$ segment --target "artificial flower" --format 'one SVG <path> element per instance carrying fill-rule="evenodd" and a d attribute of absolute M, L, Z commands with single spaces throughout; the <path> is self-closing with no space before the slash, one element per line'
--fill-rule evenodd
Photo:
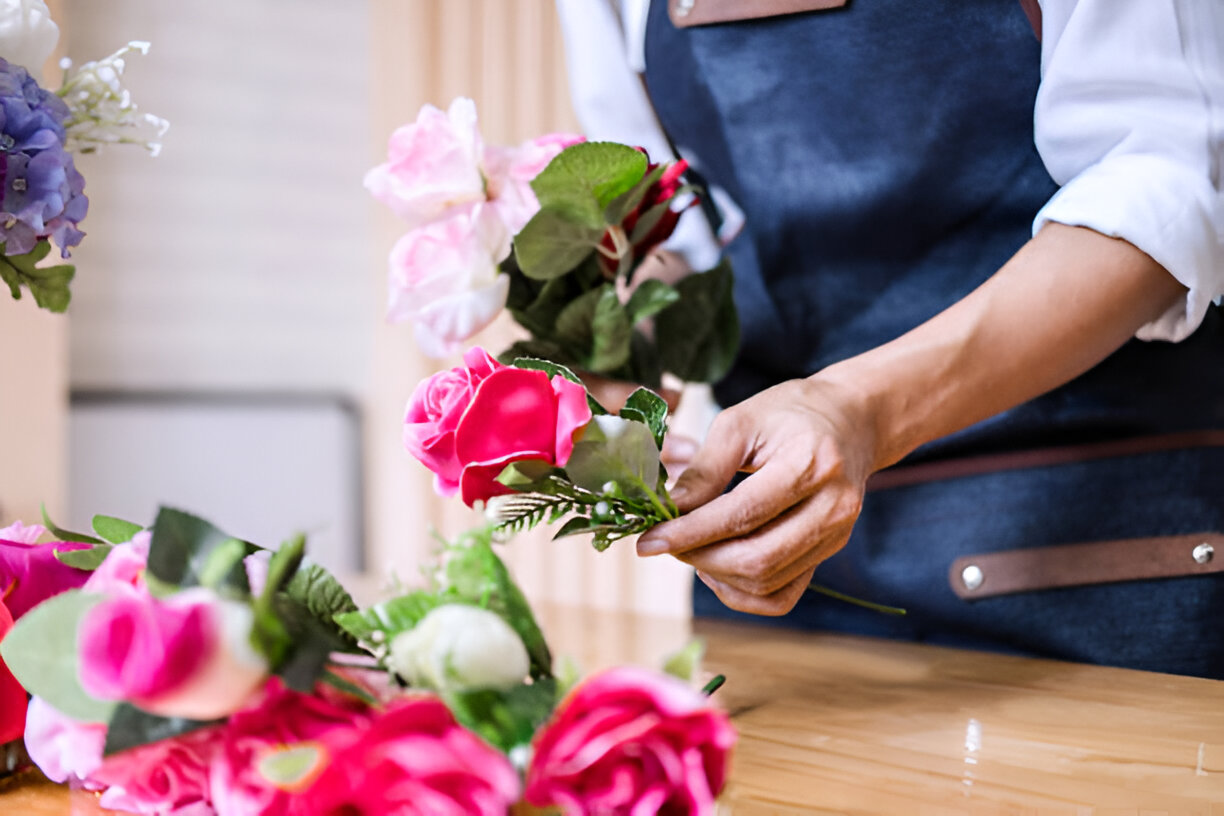
<path fill-rule="evenodd" d="M 509 289 L 509 277 L 499 274 L 498 263 L 510 252 L 510 236 L 494 210 L 488 205 L 478 205 L 471 210 L 411 231 L 396 242 L 389 256 L 389 319 L 395 322 L 412 320 L 418 345 L 427 356 L 442 357 L 458 351 L 463 342 L 493 321 L 504 307 Z"/>
<path fill-rule="evenodd" d="M 0 658 L 0 745 L 23 736 L 27 710 L 27 693 Z M 14 626 L 14 619 L 5 604 L 0 599 L 0 642 Z"/>
<path fill-rule="evenodd" d="M 507 690 L 522 683 L 530 667 L 529 656 L 521 638 L 502 617 L 489 610 L 466 604 L 445 604 L 432 610 L 411 629 L 397 635 L 392 642 L 387 660 L 388 666 L 412 686 L 444 691 L 460 692 L 483 689 Z"/>
<path fill-rule="evenodd" d="M 209 727 L 137 747 L 106 757 L 90 779 L 107 787 L 98 802 L 103 808 L 160 816 L 171 814 L 197 814 L 201 816 L 212 813 L 209 797 L 209 770 L 221 744 L 221 728 Z"/>
<path fill-rule="evenodd" d="M 92 153 L 112 144 L 134 144 L 143 147 L 156 157 L 160 152 L 162 138 L 170 126 L 165 119 L 139 111 L 121 82 L 127 55 L 136 52 L 147 55 L 150 45 L 146 42 L 134 41 L 102 60 L 86 62 L 68 73 L 59 94 L 69 106 L 70 115 L 65 122 L 65 144 L 69 150 L 81 153 Z"/>
<path fill-rule="evenodd" d="M 418 385 L 410 400 L 404 427 L 404 443 L 408 450 L 435 473 L 435 483 L 442 495 L 453 495 L 457 486 L 468 506 L 512 491 L 495 480 L 508 463 L 530 459 L 563 466 L 573 452 L 574 435 L 592 419 L 585 388 L 561 376 L 499 364 L 482 349 L 474 348 L 464 355 L 464 365 L 436 374 Z"/>
<path fill-rule="evenodd" d="M 600 263 L 608 274 L 614 274 L 619 264 L 619 257 L 622 252 L 630 252 L 635 264 L 646 258 L 653 250 L 673 233 L 684 208 L 674 209 L 669 204 L 681 188 L 683 175 L 688 168 L 687 160 L 681 159 L 668 165 L 657 180 L 650 186 L 639 204 L 625 216 L 618 229 L 624 245 L 620 245 L 611 227 L 600 242 L 604 251 L 599 254 Z M 641 218 L 656 207 L 665 207 L 648 230 L 634 240 L 632 236 Z M 647 167 L 647 174 L 653 172 L 659 165 L 652 163 Z M 691 206 L 698 202 L 694 198 L 684 206 Z"/>
<path fill-rule="evenodd" d="M 59 30 L 43 0 L 0 0 L 0 57 L 13 64 L 22 66 L 34 74 L 41 74 L 43 65 L 50 56 L 59 40 Z"/>
<path fill-rule="evenodd" d="M 246 604 L 222 599 L 209 590 L 196 588 L 162 599 L 138 592 L 114 595 L 93 608 L 78 627 L 80 681 L 87 692 L 102 700 L 125 700 L 151 713 L 205 720 L 226 716 L 246 703 L 267 677 L 269 667 L 249 643 L 254 614 Z"/>
<path fill-rule="evenodd" d="M 84 723 L 63 714 L 40 697 L 35 696 L 30 700 L 25 729 L 25 745 L 30 758 L 48 778 L 55 782 L 95 789 L 103 786 L 93 779 L 93 775 L 101 765 L 107 730 L 107 726 L 99 723 Z"/>
<path fill-rule="evenodd" d="M 36 526 L 24 527 L 14 526 L 0 532 L 0 596 L 14 619 L 19 619 L 32 608 L 48 598 L 68 590 L 81 587 L 89 577 L 89 572 L 65 565 L 56 557 L 56 553 L 89 548 L 90 545 L 70 542 L 53 542 L 41 544 L 3 538 L 10 531 L 24 539 L 29 539 L 32 531 L 40 528 Z"/>
<path fill-rule="evenodd" d="M 485 199 L 485 181 L 480 168 L 482 145 L 474 102 L 470 99 L 456 98 L 446 113 L 428 104 L 421 109 L 415 122 L 401 127 L 392 133 L 388 147 L 388 161 L 370 170 L 364 180 L 365 186 L 376 199 L 388 206 L 413 229 L 453 214 Z"/>
<path fill-rule="evenodd" d="M 70 248 L 79 244 L 84 235 L 76 226 L 87 214 L 88 200 L 84 194 L 84 179 L 76 169 L 72 157 L 65 149 L 65 123 L 70 110 L 59 97 L 41 88 L 24 67 L 0 59 L 0 135 L 6 148 L 0 156 L 0 238 L 4 243 L 4 254 L 11 256 L 28 254 L 40 240 L 52 237 L 66 258 Z"/>
<path fill-rule="evenodd" d="M 583 141 L 584 137 L 566 133 L 553 133 L 527 141 L 516 147 L 486 146 L 484 152 L 484 167 L 487 197 L 511 236 L 519 232 L 539 209 L 539 203 L 530 183 L 565 148 Z"/>
<path fill-rule="evenodd" d="M 539 807 L 561 807 L 566 814 L 631 814 L 662 813 L 695 816 L 712 813 L 714 801 L 726 781 L 729 753 L 736 735 L 726 714 L 709 703 L 706 697 L 675 678 L 634 667 L 617 667 L 583 681 L 559 707 L 552 720 L 537 735 L 534 754 L 527 774 L 526 801 Z"/>
<path fill-rule="evenodd" d="M 440 698 L 413 695 L 392 705 L 367 727 L 330 732 L 323 740 L 331 756 L 316 781 L 296 799 L 293 813 L 308 814 L 342 813 L 365 814 L 419 813 L 434 816 L 503 816 L 520 795 L 519 777 L 505 756 L 460 726 Z"/>

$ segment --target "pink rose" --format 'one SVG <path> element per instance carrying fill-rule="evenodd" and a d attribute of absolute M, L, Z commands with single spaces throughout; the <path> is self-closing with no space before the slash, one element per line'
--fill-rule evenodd
<path fill-rule="evenodd" d="M 414 696 L 397 702 L 366 727 L 331 732 L 324 739 L 331 757 L 317 780 L 294 801 L 293 814 L 351 813 L 356 814 L 418 813 L 443 816 L 503 816 L 519 796 L 519 777 L 505 756 L 459 725 L 444 703 L 434 696 Z"/>
<path fill-rule="evenodd" d="M 47 528 L 39 524 L 26 525 L 20 521 L 16 521 L 7 527 L 0 529 L 0 540 L 28 544 L 35 544 L 40 538 L 48 533 Z"/>
<path fill-rule="evenodd" d="M 0 539 L 0 595 L 14 618 L 18 619 L 35 606 L 50 597 L 83 585 L 90 573 L 65 565 L 55 557 L 55 553 L 90 548 L 89 544 L 66 542 L 54 542 L 43 544 L 31 543 L 39 536 L 31 534 L 38 526 L 23 527 L 19 524 L 5 530 L 17 536 L 19 540 Z"/>
<path fill-rule="evenodd" d="M 21 737 L 25 726 L 27 701 L 26 691 L 7 668 L 0 658 L 0 745 Z M 14 626 L 14 619 L 4 602 L 0 599 L 0 642 Z"/>
<path fill-rule="evenodd" d="M 504 307 L 509 289 L 509 277 L 499 273 L 498 264 L 510 252 L 510 237 L 497 215 L 488 205 L 478 205 L 468 213 L 459 214 L 409 232 L 396 242 L 389 257 L 389 320 L 396 321 L 413 320 L 416 338 L 423 352 L 435 358 L 455 353 L 466 340 L 493 321 Z"/>
<path fill-rule="evenodd" d="M 92 777 L 101 765 L 107 729 L 105 725 L 97 723 L 83 723 L 63 714 L 39 697 L 34 697 L 30 701 L 26 723 L 25 744 L 31 759 L 48 778 L 57 783 L 67 783 L 92 789 L 102 787 Z"/>
<path fill-rule="evenodd" d="M 405 447 L 435 474 L 435 485 L 441 495 L 453 495 L 458 489 L 467 505 L 512 492 L 495 480 L 506 465 L 519 460 L 537 460 L 564 466 L 572 453 L 575 433 L 592 419 L 585 388 L 560 376 L 549 377 L 543 372 L 500 365 L 481 349 L 476 347 L 464 355 L 464 366 L 435 374 L 418 385 L 409 401 L 404 430 Z"/>
<path fill-rule="evenodd" d="M 367 726 L 370 719 L 368 708 L 357 700 L 336 695 L 320 696 L 303 694 L 289 689 L 278 679 L 270 679 L 262 698 L 254 705 L 233 715 L 225 727 L 222 746 L 214 758 L 211 777 L 211 796 L 217 811 L 232 816 L 269 816 L 288 812 L 292 791 L 261 774 L 261 762 L 280 751 L 292 750 L 313 744 L 321 750 L 320 740 L 336 729 L 361 729 Z M 314 774 L 300 781 L 295 790 L 306 786 L 317 777 L 317 767 Z"/>
<path fill-rule="evenodd" d="M 485 148 L 484 159 L 488 198 L 511 235 L 517 234 L 539 209 L 539 203 L 530 183 L 549 163 L 558 154 L 567 147 L 584 141 L 583 136 L 555 132 L 526 142 L 517 147 L 489 146 Z"/>
<path fill-rule="evenodd" d="M 482 148 L 474 103 L 470 99 L 456 98 L 446 113 L 430 105 L 423 106 L 414 123 L 400 127 L 390 136 L 387 162 L 372 169 L 365 177 L 365 186 L 377 200 L 387 205 L 413 228 L 438 220 L 485 200 L 484 181 L 480 167 Z"/>
<path fill-rule="evenodd" d="M 590 678 L 573 691 L 536 738 L 534 755 L 527 776 L 526 800 L 533 805 L 562 807 L 567 814 L 636 814 L 640 813 L 709 814 L 726 779 L 729 752 L 736 737 L 727 715 L 711 705 L 705 697 L 675 678 L 634 667 L 619 667 Z"/>
<path fill-rule="evenodd" d="M 143 594 L 145 590 L 144 579 L 152 533 L 146 530 L 138 533 L 128 543 L 116 545 L 108 554 L 100 566 L 90 574 L 83 587 L 84 591 L 97 594 L 113 594 L 131 589 Z"/>
<path fill-rule="evenodd" d="M 144 814 L 209 813 L 209 768 L 221 745 L 221 727 L 211 727 L 130 749 L 106 758 L 93 776 L 93 780 L 108 786 L 98 803 L 104 808 Z"/>
<path fill-rule="evenodd" d="M 138 592 L 124 592 L 99 603 L 82 621 L 78 630 L 80 680 L 86 692 L 102 700 L 124 700 L 155 714 L 205 720 L 223 717 L 243 705 L 263 682 L 269 668 L 248 642 L 254 615 L 247 605 L 221 599 L 207 589 L 190 589 L 163 600 Z"/>

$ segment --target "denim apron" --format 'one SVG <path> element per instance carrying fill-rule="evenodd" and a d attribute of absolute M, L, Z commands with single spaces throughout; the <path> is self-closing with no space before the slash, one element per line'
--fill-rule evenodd
<path fill-rule="evenodd" d="M 852 0 L 845 8 L 681 29 L 670 22 L 664 0 L 651 2 L 646 43 L 647 87 L 666 132 L 711 183 L 724 188 L 745 212 L 745 227 L 729 246 L 743 335 L 738 360 L 715 394 L 727 406 L 781 381 L 801 377 L 890 340 L 940 312 L 986 280 L 1029 238 L 1033 216 L 1057 189 L 1033 147 L 1032 111 L 1039 80 L 1039 46 L 1017 0 Z M 957 559 L 973 555 L 1224 530 L 1224 444 L 1196 444 L 1107 455 L 1110 443 L 1194 431 L 1224 430 L 1224 319 L 1214 306 L 1199 330 L 1182 344 L 1130 342 L 1096 368 L 1054 392 L 917 450 L 901 467 L 1091 443 L 1107 452 L 1081 461 L 1043 462 L 905 483 L 868 491 L 861 518 L 844 550 L 819 567 L 814 580 L 839 591 L 908 609 L 907 617 L 886 616 L 809 593 L 785 618 L 752 620 L 1211 677 L 1224 677 L 1224 575 L 1207 574 L 1050 588 L 965 601 L 955 591 Z M 694 600 L 695 614 L 737 617 L 698 581 Z"/>

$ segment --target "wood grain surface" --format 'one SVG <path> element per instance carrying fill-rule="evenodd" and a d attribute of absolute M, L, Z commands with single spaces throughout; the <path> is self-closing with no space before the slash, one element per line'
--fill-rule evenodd
<path fill-rule="evenodd" d="M 707 673 L 724 672 L 729 680 L 717 696 L 729 710 L 740 733 L 730 785 L 721 800 L 720 813 L 933 816 L 1224 816 L 1224 682 L 848 637 L 790 632 L 770 627 L 698 623 L 696 630 L 708 642 Z M 540 615 L 558 654 L 573 655 L 589 670 L 621 662 L 652 663 L 685 640 L 685 622 L 551 607 Z M 0 790 L 0 814 L 101 814 L 94 796 L 26 777 Z"/>

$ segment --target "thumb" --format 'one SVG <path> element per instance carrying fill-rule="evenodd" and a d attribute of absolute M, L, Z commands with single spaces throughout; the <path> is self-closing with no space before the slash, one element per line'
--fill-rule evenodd
<path fill-rule="evenodd" d="M 741 426 L 724 411 L 715 422 L 705 443 L 700 447 L 678 479 L 670 492 L 671 497 L 681 512 L 687 512 L 708 502 L 722 494 L 747 458 L 747 433 Z"/>

